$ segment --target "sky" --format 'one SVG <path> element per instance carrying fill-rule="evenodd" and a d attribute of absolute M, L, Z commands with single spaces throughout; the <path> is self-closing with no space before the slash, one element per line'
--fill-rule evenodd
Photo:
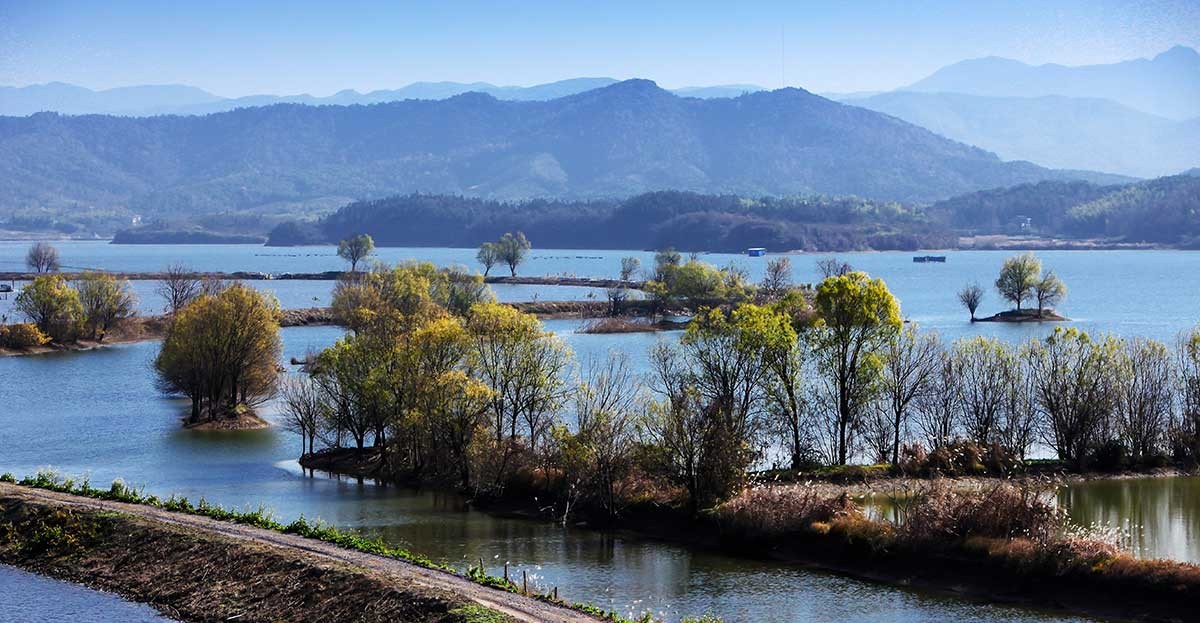
<path fill-rule="evenodd" d="M 62 81 L 97 89 L 140 84 L 190 84 L 226 97 L 263 93 L 327 95 L 346 88 L 361 91 L 395 88 L 417 81 L 488 82 L 505 85 L 527 85 L 580 76 L 651 79 L 668 88 L 735 83 L 768 87 L 799 86 L 818 93 L 888 90 L 915 82 L 943 66 L 969 58 L 1000 56 L 1035 64 L 1053 62 L 1068 65 L 1108 63 L 1154 55 L 1178 44 L 1200 49 L 1200 0 L 994 0 L 814 2 L 705 2 L 531 0 L 482 2 L 234 1 L 171 2 L 0 0 L 0 86 Z"/>

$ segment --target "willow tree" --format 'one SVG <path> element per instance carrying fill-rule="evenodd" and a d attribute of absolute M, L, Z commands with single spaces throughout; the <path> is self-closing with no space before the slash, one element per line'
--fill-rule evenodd
<path fill-rule="evenodd" d="M 192 400 L 191 421 L 212 420 L 236 414 L 244 408 L 252 407 L 274 394 L 278 380 L 278 362 L 281 351 L 279 332 L 280 309 L 275 299 L 241 283 L 233 283 L 214 296 L 201 296 L 178 312 L 168 327 L 159 353 L 154 362 L 160 387 L 166 391 L 187 396 Z"/>
<path fill-rule="evenodd" d="M 495 467 L 496 484 L 500 484 L 507 473 L 512 453 L 522 446 L 536 452 L 549 432 L 555 415 L 568 396 L 564 378 L 571 361 L 570 352 L 560 340 L 545 330 L 534 316 L 522 313 L 509 306 L 492 303 L 480 303 L 472 308 L 465 321 L 470 341 L 467 370 L 490 390 L 489 409 L 489 427 L 494 437 L 493 451 L 498 457 Z"/>
<path fill-rule="evenodd" d="M 1041 271 L 1041 261 L 1031 252 L 1026 252 L 1006 259 L 1003 264 L 999 275 L 995 283 L 997 290 L 1004 299 L 1013 302 L 1019 312 L 1024 300 L 1031 296 L 1039 282 L 1039 275 Z"/>
<path fill-rule="evenodd" d="M 359 263 L 369 257 L 374 253 L 375 247 L 374 242 L 371 236 L 366 234 L 361 234 L 341 240 L 338 245 L 337 255 L 351 264 L 351 272 L 357 272 L 357 268 Z"/>
<path fill-rule="evenodd" d="M 832 417 L 830 429 L 832 458 L 838 464 L 846 464 L 852 450 L 853 435 L 878 389 L 883 350 L 902 326 L 899 304 L 881 279 L 873 279 L 863 272 L 851 272 L 843 275 L 828 277 L 818 286 L 814 308 L 818 320 L 812 334 L 815 354 L 818 360 L 815 370 L 825 378 L 828 397 L 833 403 L 828 410 Z"/>
<path fill-rule="evenodd" d="M 135 316 L 137 312 L 137 298 L 131 288 L 128 280 L 105 273 L 86 272 L 76 279 L 75 285 L 83 309 L 85 324 L 93 339 L 103 340 L 108 330 L 118 324 Z"/>
<path fill-rule="evenodd" d="M 77 337 L 85 319 L 83 307 L 77 290 L 71 287 L 61 275 L 40 275 L 23 288 L 14 301 L 14 310 L 22 314 L 55 342 L 62 343 L 74 341 Z"/>
<path fill-rule="evenodd" d="M 1036 400 L 1045 418 L 1043 426 L 1043 440 L 1056 451 L 1060 459 L 1078 469 L 1083 468 L 1089 452 L 1105 439 L 1117 401 L 1118 394 L 1112 371 L 1120 359 L 1120 344 L 1115 338 L 1107 337 L 1095 342 L 1084 332 L 1059 327 L 1047 338 L 1033 347 L 1031 361 Z"/>
<path fill-rule="evenodd" d="M 959 423 L 963 435 L 981 445 L 986 445 L 1000 441 L 1000 434 L 1008 396 L 1007 371 L 1010 366 L 1015 365 L 1015 356 L 1011 348 L 997 338 L 974 337 L 957 339 L 952 348 L 953 367 L 958 371 L 960 408 Z"/>

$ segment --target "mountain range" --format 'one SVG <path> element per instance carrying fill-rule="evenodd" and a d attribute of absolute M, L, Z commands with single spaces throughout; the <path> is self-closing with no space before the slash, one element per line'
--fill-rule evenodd
<path fill-rule="evenodd" d="M 68 114 L 105 114 L 127 116 L 147 116 L 167 114 L 196 115 L 284 103 L 311 105 L 362 105 L 414 99 L 439 100 L 470 92 L 484 93 L 501 100 L 520 101 L 543 101 L 615 84 L 618 80 L 605 77 L 583 77 L 530 86 L 499 86 L 484 82 L 418 82 L 396 89 L 379 90 L 363 93 L 350 89 L 323 97 L 308 95 L 254 95 L 232 98 L 218 96 L 196 87 L 184 85 L 148 85 L 96 90 L 59 82 L 18 87 L 0 86 L 0 115 L 21 116 L 47 111 Z M 672 91 L 678 95 L 698 98 L 735 97 L 745 92 L 762 91 L 763 87 L 752 85 L 718 85 L 699 87 L 683 87 Z"/>
<path fill-rule="evenodd" d="M 1025 162 L 1006 162 L 986 151 L 948 139 L 888 115 L 838 103 L 796 88 L 717 99 L 681 98 L 646 80 L 631 80 L 548 101 L 505 101 L 477 92 L 436 101 L 410 100 L 362 106 L 309 106 L 281 104 L 200 116 L 141 117 L 36 115 L 0 118 L 0 211 L 34 207 L 124 210 L 145 216 L 197 215 L 231 211 L 328 208 L 350 201 L 414 192 L 459 194 L 497 199 L 622 197 L 662 189 L 750 195 L 854 195 L 875 199 L 927 202 L 975 190 L 1043 180 L 1081 179 L 1107 183 L 1129 181 L 1119 176 L 1048 169 Z"/>
<path fill-rule="evenodd" d="M 930 130 L 943 136 L 992 151 L 1004 159 L 1026 160 L 1050 167 L 1097 170 L 1141 177 L 1154 177 L 1173 174 L 1200 163 L 1200 118 L 1178 121 L 1135 110 L 1112 100 L 1054 95 L 1030 97 L 968 95 L 959 93 L 928 93 L 909 91 L 896 91 L 858 99 L 844 99 L 840 101 L 891 115 Z"/>
<path fill-rule="evenodd" d="M 1070 67 L 1056 64 L 1034 66 L 1009 59 L 990 57 L 963 61 L 943 68 L 902 90 L 923 92 L 954 93 L 995 97 L 1037 97 L 1051 95 L 1107 99 L 1137 110 L 1176 120 L 1200 117 L 1200 53 L 1190 47 L 1176 46 L 1150 59 L 1138 59 L 1109 64 Z"/>
<path fill-rule="evenodd" d="M 951 139 L 992 151 L 1003 159 L 1029 161 L 1045 167 L 1099 171 L 1137 177 L 1162 177 L 1200 164 L 1200 53 L 1179 45 L 1154 57 L 1111 64 L 1074 67 L 1053 64 L 1036 66 L 995 57 L 968 60 L 950 65 L 911 85 L 894 91 L 825 94 L 829 98 L 891 115 Z M 143 86 L 94 91 L 62 83 L 0 88 L 0 115 L 22 116 L 45 110 L 71 114 L 105 114 L 139 116 L 166 114 L 195 115 L 285 103 L 309 105 L 365 105 L 414 99 L 440 100 L 475 91 L 506 101 L 546 101 L 616 84 L 612 77 L 570 79 L 527 87 L 499 86 L 490 83 L 418 82 L 401 88 L 363 93 L 348 89 L 326 97 L 261 95 L 233 98 L 220 97 L 194 87 L 179 85 Z M 752 83 L 672 89 L 676 95 L 701 98 L 731 98 L 765 89 Z"/>

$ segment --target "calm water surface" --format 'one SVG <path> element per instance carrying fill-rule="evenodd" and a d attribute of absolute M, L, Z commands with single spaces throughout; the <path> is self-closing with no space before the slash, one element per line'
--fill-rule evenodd
<path fill-rule="evenodd" d="M 171 621 L 147 605 L 128 602 L 115 595 L 92 590 L 84 587 L 29 573 L 10 566 L 0 565 L 0 619 L 8 623 L 155 623 Z"/>
<path fill-rule="evenodd" d="M 180 430 L 178 419 L 185 404 L 156 394 L 149 367 L 158 344 L 142 343 L 89 352 L 0 359 L 0 470 L 24 475 L 47 466 L 103 484 L 119 477 L 158 495 L 180 494 L 242 509 L 265 505 L 284 521 L 303 515 L 371 533 L 460 567 L 480 558 L 497 570 L 507 560 L 515 570 L 525 570 L 543 587 L 558 586 L 565 596 L 627 613 L 653 611 L 674 619 L 686 614 L 717 612 L 730 621 L 805 622 L 882 621 L 909 622 L 970 620 L 1016 622 L 1084 620 L 917 593 L 763 562 L 697 552 L 673 545 L 582 530 L 566 530 L 548 523 L 500 518 L 467 509 L 459 497 L 304 475 L 294 462 L 301 446 L 297 437 L 279 429 L 233 433 L 197 433 Z M 328 344 L 341 334 L 335 327 L 284 329 L 285 359 Z M 598 353 L 615 344 L 637 355 L 655 336 L 623 335 L 613 342 L 574 333 L 564 335 L 580 353 Z M 33 591 L 57 596 L 57 588 Z M 556 321 L 558 330 L 570 328 L 566 321 Z"/>
<path fill-rule="evenodd" d="M 730 621 L 1063 621 L 1076 619 L 937 597 L 799 570 L 776 564 L 713 555 L 665 544 L 495 517 L 466 509 L 457 496 L 404 490 L 303 475 L 294 461 L 301 445 L 295 436 L 280 430 L 201 434 L 181 431 L 177 420 L 185 405 L 156 393 L 149 366 L 159 346 L 148 342 L 92 352 L 0 359 L 0 470 L 24 475 L 46 466 L 102 484 L 119 477 L 158 495 L 181 494 L 239 508 L 266 505 L 284 521 L 302 515 L 369 532 L 460 567 L 479 558 L 498 567 L 506 561 L 529 572 L 543 586 L 558 586 L 566 596 L 632 614 L 648 610 L 674 617 L 711 611 Z M 1164 252 L 1067 252 L 1039 254 L 1071 286 L 1071 296 L 1061 308 L 1080 328 L 1168 340 L 1200 319 L 1200 280 L 1195 269 L 1199 254 Z M 1075 484 L 1060 494 L 1077 521 L 1138 528 L 1135 544 L 1140 555 L 1200 560 L 1196 537 L 1200 482 L 1194 479 Z M 981 333 L 1018 341 L 1046 334 L 1049 327 L 969 324 L 953 293 L 968 280 L 989 285 L 1007 252 L 948 253 L 947 264 L 913 264 L 907 253 L 842 254 L 854 265 L 884 279 L 901 300 L 906 317 L 949 338 Z M 330 247 L 275 249 L 251 246 L 118 246 L 89 242 L 59 244 L 64 266 L 116 270 L 156 270 L 181 257 L 200 270 L 291 272 L 331 270 L 343 266 Z M 626 352 L 642 368 L 648 347 L 659 339 L 677 339 L 677 334 L 580 335 L 573 332 L 579 321 L 555 320 L 545 324 L 565 338 L 583 364 L 614 349 Z M 523 273 L 612 277 L 626 252 L 535 250 Z M 326 303 L 330 284 L 323 282 L 257 282 L 275 291 L 286 308 Z M 341 333 L 335 327 L 284 329 L 285 359 L 331 344 Z M 425 259 L 442 265 L 471 263 L 474 249 L 380 249 L 380 260 Z M 27 243 L 0 243 L 0 270 L 19 269 Z M 757 280 L 766 262 L 762 258 L 710 255 L 703 258 L 716 264 L 739 263 Z M 817 255 L 793 256 L 797 280 L 814 280 Z M 552 297 L 540 290 L 508 293 L 496 288 L 502 301 Z M 984 310 L 1002 308 L 990 292 Z M 143 307 L 160 305 L 152 294 L 143 295 Z M 653 254 L 635 252 L 649 265 Z M 555 288 L 553 299 L 568 290 Z M 153 284 L 138 284 L 147 293 Z"/>
<path fill-rule="evenodd" d="M 1166 341 L 1200 321 L 1200 253 L 1193 251 L 1048 251 L 1037 255 L 1067 283 L 1071 291 L 1059 310 L 1074 321 L 1068 324 L 1090 331 L 1143 336 Z M 902 303 L 903 315 L 927 329 L 936 330 L 948 339 L 975 334 L 995 335 L 1011 341 L 1043 336 L 1053 328 L 1048 325 L 970 324 L 954 296 L 965 283 L 977 281 L 988 291 L 980 312 L 993 313 L 1006 308 L 991 287 L 1003 259 L 1013 253 L 998 251 L 950 251 L 946 263 L 916 264 L 908 252 L 879 252 L 838 254 L 856 268 L 884 279 Z M 181 260 L 195 269 L 216 271 L 311 272 L 343 269 L 345 265 L 331 246 L 272 248 L 250 245 L 112 245 L 102 241 L 56 242 L 65 270 L 95 268 L 116 271 L 154 271 Z M 622 256 L 638 256 L 645 268 L 653 264 L 653 253 L 634 251 L 566 250 L 533 249 L 521 274 L 616 277 Z M 475 249 L 422 248 L 381 248 L 376 252 L 381 261 L 422 260 L 445 266 L 458 264 L 476 269 Z M 328 300 L 331 282 L 255 282 L 258 286 L 274 290 L 286 307 L 322 304 Z M 590 294 L 603 298 L 603 291 L 534 288 L 508 296 L 497 288 L 501 300 L 585 298 Z M 753 280 L 760 279 L 769 257 L 754 258 L 730 254 L 704 254 L 701 259 L 719 266 L 734 264 L 745 268 Z M 29 242 L 0 241 L 0 271 L 21 270 Z M 792 255 L 795 281 L 817 280 L 817 262 L 830 254 Z M 150 285 L 142 285 L 144 305 L 161 306 Z"/>

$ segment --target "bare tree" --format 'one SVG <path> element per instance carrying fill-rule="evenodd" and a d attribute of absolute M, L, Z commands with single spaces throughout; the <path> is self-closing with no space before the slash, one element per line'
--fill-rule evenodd
<path fill-rule="evenodd" d="M 331 407 L 318 384 L 306 375 L 287 377 L 280 386 L 280 397 L 282 405 L 283 423 L 285 428 L 300 435 L 302 444 L 301 455 L 314 453 L 315 440 L 322 424 L 328 420 Z"/>
<path fill-rule="evenodd" d="M 973 283 L 965 286 L 957 294 L 959 302 L 969 311 L 971 320 L 973 323 L 976 319 L 975 314 L 982 301 L 984 294 L 983 288 L 977 283 Z"/>
<path fill-rule="evenodd" d="M 579 388 L 575 393 L 575 408 L 578 430 L 576 438 L 586 450 L 586 474 L 580 474 L 579 478 L 589 481 L 587 489 L 596 493 L 600 504 L 610 515 L 616 513 L 618 500 L 616 485 L 628 471 L 630 454 L 635 442 L 635 415 L 641 394 L 627 354 L 613 350 L 604 362 L 591 362 Z"/>
<path fill-rule="evenodd" d="M 191 269 L 179 263 L 173 263 L 167 267 L 163 279 L 156 288 L 156 292 L 165 299 L 166 303 L 164 310 L 168 313 L 176 313 L 201 294 L 201 281 Z"/>
<path fill-rule="evenodd" d="M 1177 338 L 1175 368 L 1175 388 L 1177 392 L 1177 416 L 1171 424 L 1172 443 L 1192 456 L 1200 456 L 1200 325 L 1190 330 L 1182 333 Z"/>
<path fill-rule="evenodd" d="M 1101 442 L 1113 410 L 1116 396 L 1110 371 L 1119 348 L 1114 337 L 1094 342 L 1085 333 L 1072 329 L 1057 328 L 1052 335 L 1035 346 L 1031 355 L 1032 372 L 1031 376 L 1039 409 L 1044 416 L 1043 429 L 1044 441 L 1055 449 L 1060 459 L 1081 470 L 1084 466 L 1089 452 Z"/>
<path fill-rule="evenodd" d="M 56 272 L 60 270 L 59 255 L 57 249 L 48 243 L 42 242 L 38 242 L 31 246 L 26 256 L 26 265 L 31 271 L 39 273 Z"/>
<path fill-rule="evenodd" d="M 935 372 L 930 378 L 929 391 L 919 396 L 916 402 L 916 423 L 930 449 L 935 449 L 944 445 L 955 437 L 958 415 L 961 404 L 961 375 L 954 359 L 946 351 L 940 351 L 937 358 Z"/>
<path fill-rule="evenodd" d="M 998 440 L 1001 445 L 1022 459 L 1024 459 L 1033 443 L 1037 430 L 1037 418 L 1034 389 L 1030 376 L 1030 360 L 1032 348 L 1027 347 L 1018 349 L 1009 349 L 1009 355 L 1004 366 L 1002 375 L 1004 399 L 998 426 Z"/>
<path fill-rule="evenodd" d="M 762 291 L 767 297 L 774 298 L 780 296 L 792 286 L 792 269 L 790 259 L 785 256 L 772 259 L 768 261 L 765 274 L 760 287 Z"/>
<path fill-rule="evenodd" d="M 1005 375 L 1007 366 L 1011 364 L 1011 352 L 1005 344 L 996 339 L 975 337 L 957 341 L 953 346 L 954 365 L 959 373 L 961 392 L 961 427 L 968 438 L 981 444 L 989 444 L 997 441 L 1006 397 Z"/>
<path fill-rule="evenodd" d="M 1142 338 L 1132 338 L 1124 342 L 1119 364 L 1115 368 L 1117 372 L 1117 422 L 1121 438 L 1128 446 L 1134 461 L 1144 461 L 1160 454 L 1166 441 L 1166 432 L 1173 402 L 1171 357 L 1167 347 L 1159 342 Z"/>
<path fill-rule="evenodd" d="M 641 262 L 639 258 L 631 256 L 621 258 L 621 266 L 619 276 L 620 280 L 625 281 L 632 281 L 641 267 Z"/>
<path fill-rule="evenodd" d="M 855 270 L 849 263 L 842 261 L 835 257 L 831 257 L 817 262 L 817 268 L 823 279 L 827 279 L 831 277 L 847 275 Z"/>
<path fill-rule="evenodd" d="M 886 421 L 890 430 L 890 448 L 884 448 L 881 458 L 885 461 L 889 460 L 893 465 L 898 464 L 900 440 L 907 425 L 914 401 L 929 391 L 937 370 L 941 348 L 940 341 L 936 333 L 920 334 L 912 327 L 903 327 L 883 349 L 883 368 L 881 378 L 882 410 L 887 416 Z"/>

